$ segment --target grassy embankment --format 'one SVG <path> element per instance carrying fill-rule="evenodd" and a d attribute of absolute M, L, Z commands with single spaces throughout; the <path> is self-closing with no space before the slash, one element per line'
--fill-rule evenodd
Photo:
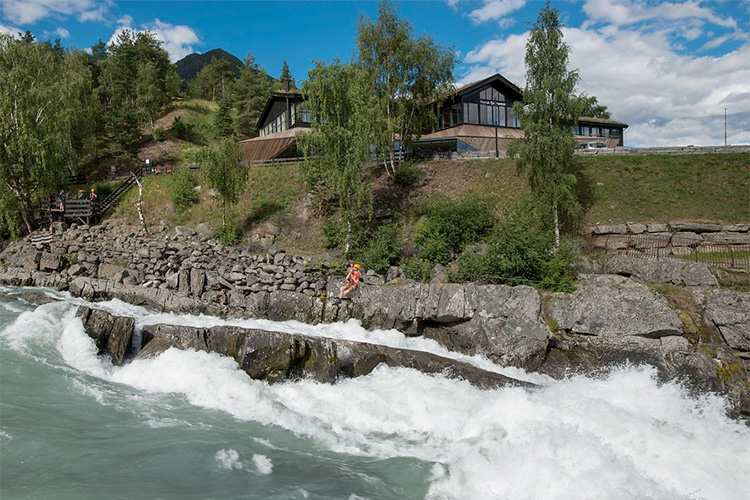
<path fill-rule="evenodd" d="M 588 206 L 583 226 L 628 222 L 709 221 L 725 223 L 750 221 L 750 154 L 712 154 L 708 155 L 603 156 L 578 158 L 581 166 L 581 197 Z M 517 174 L 513 160 L 482 160 L 425 162 L 415 165 L 420 171 L 420 180 L 411 188 L 390 188 L 383 174 L 376 171 L 371 175 L 378 199 L 375 207 L 384 204 L 401 212 L 407 238 L 416 225 L 411 213 L 412 209 L 438 193 L 454 198 L 473 192 L 491 199 L 500 210 L 528 189 L 524 175 Z M 245 237 L 264 222 L 271 222 L 281 229 L 280 243 L 292 251 L 307 255 L 323 253 L 320 221 L 309 201 L 297 164 L 251 167 L 250 183 L 246 194 L 234 210 Z M 144 206 L 146 215 L 152 224 L 162 220 L 167 227 L 208 222 L 216 226 L 220 220 L 219 205 L 205 190 L 201 190 L 201 202 L 184 214 L 176 214 L 169 199 L 171 176 L 150 177 L 145 181 Z M 136 192 L 132 190 L 112 215 L 136 221 L 135 202 Z"/>

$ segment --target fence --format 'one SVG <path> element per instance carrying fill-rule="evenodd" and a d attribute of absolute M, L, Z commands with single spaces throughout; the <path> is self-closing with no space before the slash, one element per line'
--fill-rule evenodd
<path fill-rule="evenodd" d="M 601 251 L 608 253 L 617 253 L 630 255 L 649 260 L 659 260 L 667 258 L 676 258 L 705 263 L 711 266 L 719 266 L 733 268 L 750 268 L 750 244 L 731 244 L 711 242 L 678 233 L 661 234 L 624 234 L 592 235 L 587 242 L 588 250 L 592 252 Z"/>

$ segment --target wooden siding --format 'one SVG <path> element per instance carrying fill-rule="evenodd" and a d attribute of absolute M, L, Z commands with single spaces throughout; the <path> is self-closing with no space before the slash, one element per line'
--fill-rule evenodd
<path fill-rule="evenodd" d="M 239 146 L 243 153 L 242 163 L 268 160 L 273 158 L 280 152 L 291 144 L 295 142 L 297 133 L 308 131 L 310 129 L 303 127 L 295 127 L 283 131 L 239 142 Z"/>

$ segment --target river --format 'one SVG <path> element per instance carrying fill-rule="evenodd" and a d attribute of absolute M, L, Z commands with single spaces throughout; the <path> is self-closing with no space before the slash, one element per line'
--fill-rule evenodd
<path fill-rule="evenodd" d="M 157 357 L 116 367 L 100 356 L 75 315 L 77 306 L 88 303 L 59 292 L 41 290 L 62 300 L 36 307 L 18 298 L 20 288 L 0 287 L 0 496 L 3 500 L 158 499 L 400 500 L 417 499 L 475 500 L 616 499 L 745 499 L 750 491 L 750 427 L 724 416 L 725 400 L 713 394 L 691 397 L 679 383 L 659 383 L 651 366 L 623 366 L 600 378 L 575 376 L 559 381 L 513 369 L 499 369 L 483 358 L 452 354 L 430 340 L 405 337 L 397 331 L 366 331 L 356 322 L 310 326 L 299 323 L 158 314 L 114 300 L 94 305 L 137 318 L 137 327 L 160 322 L 204 326 L 227 324 L 358 340 L 436 352 L 540 384 L 539 389 L 508 388 L 482 391 L 462 381 L 381 366 L 370 375 L 329 385 L 306 380 L 274 385 L 252 380 L 230 359 L 206 352 L 169 350 Z"/>

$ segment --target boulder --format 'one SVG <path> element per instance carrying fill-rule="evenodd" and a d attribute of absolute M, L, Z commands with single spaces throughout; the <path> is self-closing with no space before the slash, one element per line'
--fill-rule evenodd
<path fill-rule="evenodd" d="M 481 388 L 494 388 L 510 385 L 533 387 L 530 383 L 517 380 L 458 361 L 429 353 L 395 348 L 367 343 L 227 326 L 200 328 L 171 325 L 148 325 L 143 327 L 142 336 L 144 347 L 136 358 L 152 357 L 171 347 L 208 351 L 233 358 L 251 378 L 272 383 L 307 378 L 326 383 L 333 383 L 342 377 L 354 377 L 366 375 L 382 362 L 392 367 L 402 367 L 415 369 L 428 373 L 463 379 Z"/>
<path fill-rule="evenodd" d="M 720 224 L 691 222 L 669 222 L 670 230 L 679 232 L 682 231 L 700 233 L 716 232 L 720 231 L 722 226 Z"/>
<path fill-rule="evenodd" d="M 135 320 L 131 317 L 115 316 L 103 310 L 89 308 L 84 306 L 79 308 L 77 315 L 82 321 L 85 331 L 95 342 L 100 355 L 106 354 L 110 357 L 114 365 L 122 365 L 130 349 L 134 330 Z"/>
<path fill-rule="evenodd" d="M 605 273 L 622 275 L 636 278 L 647 283 L 680 285 L 685 286 L 718 286 L 718 282 L 706 264 L 693 262 L 681 259 L 665 259 L 654 261 L 644 259 L 628 255 L 615 255 L 605 261 L 603 267 Z"/>
<path fill-rule="evenodd" d="M 558 329 L 567 333 L 604 337 L 635 337 L 656 338 L 682 334 L 682 322 L 676 311 L 670 308 L 665 298 L 651 291 L 643 285 L 630 281 L 619 287 L 601 286 L 589 286 L 581 287 L 572 294 L 552 294 L 545 303 L 545 314 L 556 323 Z"/>
<path fill-rule="evenodd" d="M 705 313 L 707 322 L 711 323 L 717 327 L 727 345 L 734 349 L 738 350 L 741 357 L 750 358 L 750 294 L 731 290 L 711 290 L 706 295 Z"/>

